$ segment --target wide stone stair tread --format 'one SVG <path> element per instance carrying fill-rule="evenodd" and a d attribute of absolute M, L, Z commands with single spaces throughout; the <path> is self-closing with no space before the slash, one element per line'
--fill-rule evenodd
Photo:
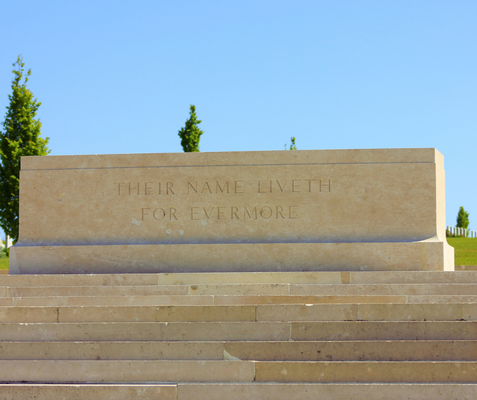
<path fill-rule="evenodd" d="M 282 321 L 286 322 L 295 321 L 469 321 L 477 319 L 477 303 L 425 304 L 363 304 L 293 304 L 237 305 L 131 306 L 42 306 L 21 307 L 10 306 L 0 308 L 0 321 L 5 322 L 35 323 L 44 322 L 197 322 L 228 321 L 254 321 L 258 322 L 271 321 Z"/>
<path fill-rule="evenodd" d="M 244 284 L 270 283 L 275 284 L 308 284 L 312 283 L 325 284 L 382 284 L 403 283 L 407 284 L 446 283 L 477 283 L 477 271 L 461 271 L 457 272 L 445 271 L 347 271 L 340 272 L 327 271 L 314 271 L 310 272 L 234 272 L 212 273 L 170 273 L 148 274 L 70 274 L 50 275 L 46 274 L 38 275 L 0 275 L 0 287 L 29 286 L 117 286 L 177 285 Z"/>
<path fill-rule="evenodd" d="M 104 400 L 129 400 L 133 399 L 150 400 L 177 400 L 177 384 L 171 384 L 80 384 L 30 384 L 26 383 L 18 384 L 13 384 L 0 384 L 0 398 L 3 400 L 72 400 L 97 399 Z"/>
<path fill-rule="evenodd" d="M 83 400 L 87 398 L 106 400 L 127 400 L 139 398 L 143 400 L 249 400 L 288 400 L 292 399 L 309 400 L 371 400 L 420 400 L 424 399 L 447 400 L 474 400 L 477 389 L 477 384 L 427 383 L 289 383 L 254 383 L 191 383 L 171 384 L 52 384 L 0 384 L 0 395 L 3 400 L 33 399 L 38 400 Z"/>
<path fill-rule="evenodd" d="M 3 341 L 0 347 L 0 360 L 143 360 L 207 360 L 302 361 L 477 361 L 477 340 L 363 340 L 359 341 L 203 341 L 51 341 Z"/>
<path fill-rule="evenodd" d="M 184 383 L 177 386 L 178 400 L 241 400 L 245 399 L 262 400 L 288 400 L 292 399 L 307 400 L 403 400 L 421 400 L 425 399 L 442 400 L 474 400 L 477 389 L 477 384 L 455 384 L 447 383 L 443 384 L 421 383 L 337 383 L 250 383 Z"/>
<path fill-rule="evenodd" d="M 477 378 L 477 361 L 311 361 L 250 361 L 186 360 L 31 360 L 0 360 L 1 377 L 0 382 L 88 382 L 95 381 L 103 383 L 134 382 L 275 382 L 423 382 L 449 383 L 454 382 L 475 383 Z"/>
<path fill-rule="evenodd" d="M 235 341 L 239 340 L 254 341 L 286 341 L 291 340 L 306 341 L 327 340 L 331 341 L 356 340 L 472 340 L 477 339 L 477 321 L 310 321 L 301 322 L 126 322 L 66 323 L 0 323 L 0 341 L 39 341 L 50 340 L 71 341 L 92 340 L 96 341 L 125 340 L 139 341 L 150 340 L 160 340 Z"/>
<path fill-rule="evenodd" d="M 445 398 L 474 399 L 477 392 L 477 271 L 447 272 L 355 272 L 209 273 L 0 276 L 0 381 L 0 399 L 144 398 L 185 400 L 244 399 L 395 399 Z"/>
<path fill-rule="evenodd" d="M 282 296 L 286 297 L 293 296 L 385 296 L 434 295 L 475 295 L 475 283 L 440 283 L 410 284 L 396 283 L 374 284 L 370 283 L 352 284 L 254 284 L 249 283 L 245 284 L 217 284 L 213 285 L 197 284 L 181 285 L 99 286 L 70 286 L 49 285 L 41 286 L 0 286 L 0 297 L 27 297 L 62 296 L 66 297 L 75 296 L 151 296 L 165 295 L 176 296 L 190 295 L 201 296 Z"/>
<path fill-rule="evenodd" d="M 392 296 L 374 295 L 364 296 L 296 296 L 292 295 L 284 296 L 211 296 L 203 295 L 199 296 L 191 295 L 186 296 L 172 295 L 147 295 L 123 296 L 50 296 L 24 297 L 0 297 L 0 306 L 7 307 L 16 306 L 20 307 L 43 306 L 59 306 L 63 307 L 80 306 L 160 306 L 183 305 L 241 304 L 246 305 L 273 304 L 354 304 L 358 301 L 359 303 L 392 304 L 440 304 L 463 303 L 477 303 L 477 295 L 414 295 Z"/>

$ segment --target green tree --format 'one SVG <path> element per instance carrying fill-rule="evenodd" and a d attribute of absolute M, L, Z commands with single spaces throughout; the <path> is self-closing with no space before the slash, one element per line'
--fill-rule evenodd
<path fill-rule="evenodd" d="M 10 236 L 15 243 L 18 239 L 19 218 L 19 187 L 20 157 L 25 156 L 47 155 L 50 151 L 47 146 L 49 138 L 40 138 L 41 123 L 35 117 L 40 104 L 26 85 L 31 74 L 31 69 L 24 73 L 24 61 L 20 55 L 12 65 L 16 68 L 12 71 L 14 75 L 11 86 L 12 94 L 8 96 L 10 101 L 0 135 L 0 224 L 6 235 Z"/>
<path fill-rule="evenodd" d="M 291 137 L 291 143 L 288 150 L 297 150 L 295 141 L 295 137 Z M 285 150 L 287 150 L 287 146 L 285 143 Z"/>
<path fill-rule="evenodd" d="M 190 117 L 186 121 L 184 127 L 180 129 L 178 134 L 181 139 L 181 143 L 184 152 L 199 152 L 199 146 L 200 138 L 203 133 L 203 131 L 199 129 L 199 125 L 202 121 L 197 119 L 197 116 L 195 110 L 195 105 L 190 105 Z"/>
<path fill-rule="evenodd" d="M 462 206 L 461 206 L 458 213 L 457 218 L 457 227 L 465 229 L 468 229 L 469 223 L 469 213 L 466 212 Z"/>

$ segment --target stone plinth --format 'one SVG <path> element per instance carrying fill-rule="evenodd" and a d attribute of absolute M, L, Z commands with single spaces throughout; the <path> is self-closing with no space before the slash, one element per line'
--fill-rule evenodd
<path fill-rule="evenodd" d="M 258 271 L 445 270 L 454 270 L 453 250 L 446 242 L 443 156 L 436 149 L 383 149 L 379 150 L 342 150 L 113 155 L 23 157 L 20 185 L 20 235 L 18 243 L 11 249 L 10 274 L 55 273 L 196 272 Z"/>

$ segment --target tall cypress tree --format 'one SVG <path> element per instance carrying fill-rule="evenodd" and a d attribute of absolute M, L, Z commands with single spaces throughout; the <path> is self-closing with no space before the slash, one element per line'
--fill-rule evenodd
<path fill-rule="evenodd" d="M 190 117 L 186 121 L 184 127 L 179 130 L 178 134 L 181 139 L 181 144 L 183 148 L 184 152 L 199 152 L 199 146 L 200 138 L 203 133 L 203 131 L 199 129 L 199 125 L 202 121 L 197 119 L 197 116 L 195 110 L 195 105 L 190 105 Z"/>
<path fill-rule="evenodd" d="M 31 74 L 31 69 L 24 73 L 24 61 L 20 55 L 12 65 L 16 68 L 13 70 L 14 76 L 11 87 L 13 93 L 8 96 L 10 101 L 0 135 L 0 225 L 6 234 L 12 238 L 13 242 L 18 241 L 19 217 L 19 188 L 20 156 L 26 156 L 47 155 L 50 151 L 47 146 L 49 138 L 40 138 L 41 123 L 35 117 L 40 104 L 26 85 Z"/>

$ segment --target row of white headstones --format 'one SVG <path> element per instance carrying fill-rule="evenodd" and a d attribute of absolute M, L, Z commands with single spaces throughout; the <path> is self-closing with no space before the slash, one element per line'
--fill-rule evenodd
<path fill-rule="evenodd" d="M 471 231 L 468 229 L 461 228 L 457 227 L 447 226 L 447 231 L 453 235 L 459 236 L 463 236 L 472 238 L 476 238 L 477 236 L 477 232 L 475 231 Z"/>

